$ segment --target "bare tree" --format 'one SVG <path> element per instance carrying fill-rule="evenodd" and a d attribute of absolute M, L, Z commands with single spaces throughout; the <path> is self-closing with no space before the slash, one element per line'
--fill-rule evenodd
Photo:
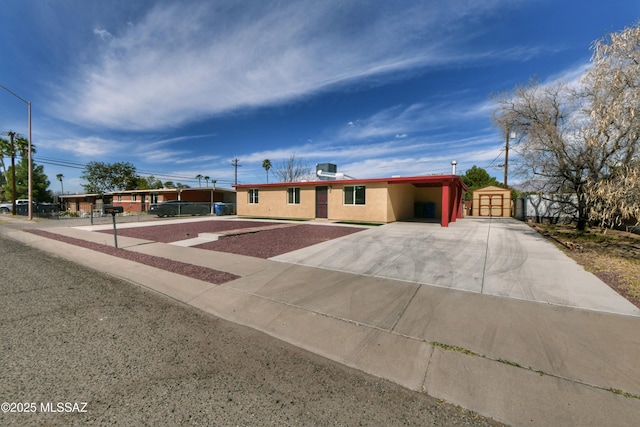
<path fill-rule="evenodd" d="M 592 47 L 593 53 L 592 58 L 593 66 L 583 79 L 585 94 L 589 101 L 585 114 L 591 119 L 585 136 L 589 145 L 600 152 L 601 156 L 592 156 L 601 163 L 593 165 L 593 169 L 603 169 L 616 164 L 628 165 L 638 152 L 640 136 L 640 23 L 639 26 L 628 28 L 618 33 L 614 33 L 595 42 Z"/>
<path fill-rule="evenodd" d="M 533 81 L 526 86 L 519 86 L 512 92 L 496 96 L 497 108 L 494 115 L 495 124 L 506 132 L 516 130 L 517 140 L 511 147 L 516 156 L 513 172 L 527 179 L 528 190 L 556 193 L 563 192 L 572 192 L 577 194 L 575 209 L 578 215 L 578 228 L 584 229 L 587 218 L 587 209 L 584 199 L 585 185 L 587 181 L 588 155 L 589 148 L 581 138 L 582 127 L 578 118 L 579 111 L 574 102 L 577 98 L 567 83 L 561 83 L 545 86 Z"/>
<path fill-rule="evenodd" d="M 596 221 L 603 227 L 611 228 L 635 223 L 636 226 L 640 224 L 640 165 L 636 164 L 632 165 L 626 165 L 615 169 L 610 176 L 595 183 L 590 183 L 586 201 L 590 204 L 590 219 Z"/>
<path fill-rule="evenodd" d="M 640 24 L 601 39 L 594 43 L 592 60 L 594 65 L 585 78 L 591 108 L 590 113 L 591 120 L 586 137 L 588 144 L 600 154 L 592 157 L 599 162 L 591 167 L 603 171 L 604 179 L 599 179 L 596 175 L 591 175 L 586 196 L 591 206 L 590 218 L 597 221 L 603 226 L 612 227 L 621 225 L 627 221 L 635 220 L 637 225 L 640 220 L 640 175 L 638 157 L 640 149 Z"/>
<path fill-rule="evenodd" d="M 274 175 L 279 178 L 280 182 L 293 182 L 300 181 L 309 177 L 312 171 L 311 167 L 304 163 L 301 159 L 296 157 L 295 154 L 291 154 L 289 158 L 277 165 L 274 171 Z"/>
<path fill-rule="evenodd" d="M 594 184 L 607 177 L 612 167 L 628 164 L 638 152 L 640 125 L 640 30 L 636 26 L 598 41 L 593 46 L 592 68 L 587 72 L 579 85 L 564 83 L 541 85 L 534 81 L 525 86 L 518 87 L 512 92 L 495 96 L 497 107 L 494 113 L 494 121 L 502 130 L 517 130 L 518 142 L 511 147 L 517 155 L 515 172 L 529 179 L 531 189 L 544 192 L 570 192 L 576 194 L 577 227 L 581 230 L 585 228 L 592 210 L 587 204 L 587 194 Z"/>

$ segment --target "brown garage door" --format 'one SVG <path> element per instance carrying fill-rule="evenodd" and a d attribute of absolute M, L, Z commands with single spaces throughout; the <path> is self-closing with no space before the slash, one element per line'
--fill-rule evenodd
<path fill-rule="evenodd" d="M 503 194 L 481 194 L 479 200 L 479 216 L 492 216 L 501 217 L 503 216 L 504 196 Z"/>

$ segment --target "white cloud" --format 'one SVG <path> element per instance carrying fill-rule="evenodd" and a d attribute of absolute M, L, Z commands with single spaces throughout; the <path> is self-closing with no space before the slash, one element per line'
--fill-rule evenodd
<path fill-rule="evenodd" d="M 100 29 L 96 28 L 95 30 L 94 28 L 94 34 L 95 34 L 101 38 L 103 40 L 107 40 L 112 38 L 113 37 L 111 33 L 108 31 L 104 29 Z"/>
<path fill-rule="evenodd" d="M 578 88 L 582 85 L 581 81 L 593 66 L 589 61 L 585 63 L 579 63 L 573 67 L 562 70 L 555 74 L 549 76 L 542 84 L 546 86 L 553 86 L 561 82 L 567 83 L 571 88 Z"/>
<path fill-rule="evenodd" d="M 484 101 L 474 104 L 467 101 L 459 103 L 444 101 L 428 105 L 422 104 L 414 104 L 407 106 L 398 105 L 380 111 L 366 118 L 352 122 L 339 132 L 338 138 L 344 140 L 360 140 L 393 137 L 397 139 L 405 139 L 409 133 L 413 134 L 427 131 L 432 132 L 439 130 L 455 121 L 466 122 L 475 119 L 486 120 L 490 115 L 494 104 L 490 101 Z"/>
<path fill-rule="evenodd" d="M 467 20 L 496 9 L 502 2 L 408 2 L 401 5 L 381 2 L 374 8 L 367 3 L 328 1 L 318 1 L 229 3 L 225 1 L 193 3 L 187 9 L 181 4 L 158 5 L 141 20 L 117 29 L 95 29 L 94 33 L 105 40 L 99 60 L 90 66 L 81 66 L 79 75 L 72 87 L 64 88 L 57 107 L 60 114 L 76 122 L 114 128 L 139 130 L 176 126 L 201 118 L 249 107 L 268 105 L 308 95 L 335 85 L 379 74 L 433 65 L 442 65 L 443 61 L 465 61 L 466 56 L 455 52 L 456 43 L 447 39 L 452 27 L 464 26 Z"/>
<path fill-rule="evenodd" d="M 75 156 L 82 157 L 98 158 L 107 156 L 125 148 L 124 144 L 113 140 L 110 140 L 99 137 L 85 137 L 81 138 L 67 138 L 55 142 L 55 147 L 60 150 L 69 153 L 73 153 Z"/>
<path fill-rule="evenodd" d="M 474 136 L 461 137 L 443 134 L 439 136 L 421 137 L 408 136 L 400 141 L 394 138 L 377 142 L 369 142 L 361 144 L 342 144 L 338 142 L 327 142 L 256 152 L 242 158 L 243 164 L 242 177 L 259 182 L 264 179 L 264 171 L 261 167 L 262 160 L 269 157 L 275 168 L 283 160 L 293 153 L 312 168 L 316 163 L 327 162 L 336 163 L 339 171 L 357 178 L 389 177 L 395 175 L 409 176 L 431 174 L 443 174 L 450 173 L 452 160 L 458 160 L 458 171 L 462 173 L 475 164 L 483 168 L 499 155 L 502 142 L 496 139 L 495 131 L 487 129 L 485 133 Z"/>

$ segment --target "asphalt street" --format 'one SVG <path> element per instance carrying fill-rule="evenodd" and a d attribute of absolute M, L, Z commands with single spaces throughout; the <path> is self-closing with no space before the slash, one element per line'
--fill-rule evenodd
<path fill-rule="evenodd" d="M 0 398 L 2 405 L 0 425 L 82 425 L 86 424 L 151 425 L 414 425 L 463 426 L 498 425 L 492 421 L 465 410 L 328 360 L 249 328 L 225 321 L 169 298 L 0 236 Z"/>

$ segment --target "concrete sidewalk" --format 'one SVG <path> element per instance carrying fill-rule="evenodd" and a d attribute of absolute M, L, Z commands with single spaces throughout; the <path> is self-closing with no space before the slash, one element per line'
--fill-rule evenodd
<path fill-rule="evenodd" d="M 1 226 L 0 231 L 16 239 L 149 288 L 233 322 L 256 328 L 273 336 L 345 364 L 513 425 L 635 425 L 640 416 L 640 318 L 636 309 L 620 297 L 608 294 L 608 287 L 576 265 L 552 245 L 548 245 L 515 222 L 479 222 L 465 218 L 444 229 L 426 224 L 392 224 L 351 235 L 302 250 L 312 252 L 306 256 L 298 251 L 272 261 L 122 237 L 118 237 L 120 248 L 227 271 L 242 277 L 219 286 Z M 112 236 L 75 228 L 48 228 L 48 231 L 112 246 Z M 340 261 L 355 271 L 337 271 L 332 263 Z M 565 285 L 548 286 L 550 278 L 558 276 Z M 320 255 L 326 255 L 322 267 L 310 265 Z M 408 235 L 416 236 L 416 241 L 407 240 Z M 332 245 L 339 252 L 330 255 Z"/>

